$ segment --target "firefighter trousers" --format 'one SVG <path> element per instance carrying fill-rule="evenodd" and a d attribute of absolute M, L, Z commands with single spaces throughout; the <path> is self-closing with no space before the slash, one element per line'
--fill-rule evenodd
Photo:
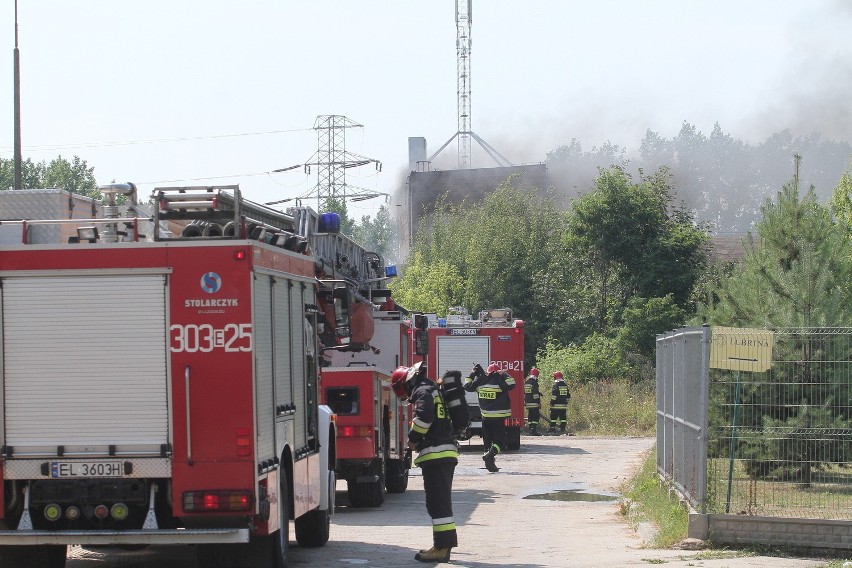
<path fill-rule="evenodd" d="M 432 520 L 433 536 L 433 543 L 435 548 L 449 548 L 458 546 L 456 527 L 453 517 L 452 504 L 452 482 L 456 465 L 455 461 L 443 461 L 439 463 L 421 463 L 422 474 L 425 494 L 425 499 L 427 511 Z"/>
<path fill-rule="evenodd" d="M 558 427 L 563 433 L 566 429 L 567 423 L 567 408 L 551 408 L 550 413 L 550 429 L 554 430 Z"/>
<path fill-rule="evenodd" d="M 506 450 L 508 445 L 508 436 L 504 418 L 487 418 L 483 417 L 482 422 L 482 434 L 485 451 L 488 451 L 492 446 L 496 447 L 496 453 Z"/>
<path fill-rule="evenodd" d="M 527 410 L 528 411 L 527 422 L 528 426 L 533 427 L 537 427 L 541 417 L 540 412 L 540 407 L 528 407 Z"/>

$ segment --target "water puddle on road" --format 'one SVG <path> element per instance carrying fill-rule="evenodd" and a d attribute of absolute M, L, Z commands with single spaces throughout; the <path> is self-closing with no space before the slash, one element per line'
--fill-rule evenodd
<path fill-rule="evenodd" d="M 561 501 L 582 502 L 594 502 L 617 501 L 620 497 L 619 495 L 611 494 L 586 493 L 579 490 L 559 490 L 548 493 L 540 494 L 534 494 L 522 498 L 527 499 L 535 499 Z"/>

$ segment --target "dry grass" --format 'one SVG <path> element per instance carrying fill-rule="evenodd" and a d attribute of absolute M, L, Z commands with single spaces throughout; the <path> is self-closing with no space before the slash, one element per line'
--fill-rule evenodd
<path fill-rule="evenodd" d="M 568 428 L 570 432 L 582 435 L 637 436 L 654 436 L 656 426 L 655 385 L 649 382 L 636 384 L 623 381 L 609 382 L 572 386 L 568 412 Z M 549 408 L 542 408 L 542 416 L 549 416 Z"/>

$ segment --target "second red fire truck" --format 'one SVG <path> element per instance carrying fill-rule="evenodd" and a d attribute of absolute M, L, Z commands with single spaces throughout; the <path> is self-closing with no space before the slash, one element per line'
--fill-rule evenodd
<path fill-rule="evenodd" d="M 338 436 L 336 472 L 339 478 L 346 480 L 349 503 L 354 507 L 376 507 L 383 503 L 385 489 L 389 493 L 403 493 L 407 489 L 411 455 L 406 453 L 410 415 L 409 407 L 402 404 L 390 387 L 390 375 L 397 366 L 409 365 L 410 325 L 387 295 L 381 297 L 380 310 L 374 312 L 374 333 L 368 349 L 357 352 L 335 350 L 328 352 L 329 366 L 321 369 L 321 394 L 323 402 L 331 407 L 337 415 Z"/>
<path fill-rule="evenodd" d="M 505 308 L 480 311 L 478 317 L 471 317 L 464 308 L 456 307 L 443 319 L 433 314 L 426 314 L 428 339 L 427 371 L 430 377 L 439 378 L 448 370 L 460 370 L 465 377 L 477 362 L 484 368 L 496 363 L 498 369 L 511 375 L 518 385 L 510 393 L 512 415 L 506 421 L 509 437 L 509 449 L 518 449 L 520 445 L 520 435 L 524 420 L 523 386 L 524 378 L 524 321 L 513 318 L 511 309 Z M 467 393 L 466 397 L 470 408 L 471 417 L 470 436 L 481 435 L 482 427 L 481 416 L 476 393 Z"/>

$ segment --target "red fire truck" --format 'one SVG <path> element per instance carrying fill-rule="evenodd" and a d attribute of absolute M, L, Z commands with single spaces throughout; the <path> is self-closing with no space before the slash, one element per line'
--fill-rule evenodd
<path fill-rule="evenodd" d="M 426 314 L 428 323 L 428 354 L 425 358 L 429 376 L 439 378 L 448 370 L 460 370 L 465 377 L 477 362 L 485 368 L 494 363 L 501 370 L 514 377 L 517 387 L 510 392 L 512 415 L 506 420 L 509 436 L 509 449 L 518 449 L 520 445 L 520 434 L 524 419 L 523 387 L 524 377 L 524 320 L 513 319 L 511 309 L 507 308 L 484 310 L 474 319 L 463 307 L 453 307 L 445 318 L 439 318 L 434 314 Z M 466 397 L 470 408 L 471 418 L 470 436 L 481 435 L 482 427 L 481 416 L 476 393 L 467 393 Z"/>
<path fill-rule="evenodd" d="M 397 366 L 409 364 L 409 323 L 395 307 L 387 292 L 387 296 L 372 296 L 375 303 L 381 302 L 381 310 L 373 312 L 375 330 L 369 348 L 358 352 L 332 351 L 328 353 L 331 366 L 321 369 L 321 395 L 323 403 L 331 407 L 337 416 L 337 477 L 346 480 L 349 502 L 352 507 L 376 507 L 383 503 L 385 489 L 389 493 L 403 493 L 407 489 L 410 459 L 406 452 L 411 409 L 401 403 L 390 387 L 390 375 Z"/>
<path fill-rule="evenodd" d="M 0 247 L 0 316 L 2 320 L 2 368 L 0 452 L 0 566 L 59 568 L 65 566 L 66 545 L 195 544 L 202 567 L 284 567 L 290 520 L 294 520 L 296 541 L 307 547 L 326 544 L 334 508 L 336 435 L 332 412 L 318 402 L 318 371 L 325 350 L 364 349 L 371 331 L 360 323 L 370 280 L 383 278 L 381 260 L 335 232 L 340 218 L 299 207 L 282 212 L 243 200 L 237 186 L 156 189 L 154 218 L 138 217 L 133 184 L 115 184 L 100 188 L 107 197 L 102 218 L 20 221 L 21 244 Z M 35 229 L 52 225 L 72 228 L 73 235 L 61 244 L 39 244 Z M 133 203 L 128 216 L 120 217 L 116 199 L 122 194 Z"/>

